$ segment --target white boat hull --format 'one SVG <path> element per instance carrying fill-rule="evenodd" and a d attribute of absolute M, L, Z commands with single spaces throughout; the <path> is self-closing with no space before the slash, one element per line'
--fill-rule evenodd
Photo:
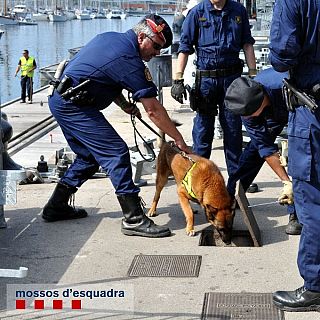
<path fill-rule="evenodd" d="M 48 21 L 49 19 L 49 18 L 48 14 L 40 13 L 34 13 L 32 16 L 33 20 L 36 21 Z"/>
<path fill-rule="evenodd" d="M 126 13 L 120 14 L 115 14 L 109 13 L 106 15 L 107 19 L 126 19 L 127 16 Z"/>
<path fill-rule="evenodd" d="M 17 25 L 18 23 L 18 21 L 12 18 L 4 16 L 0 16 L 0 24 L 9 25 Z"/>
<path fill-rule="evenodd" d="M 67 17 L 64 15 L 50 14 L 49 17 L 49 21 L 52 22 L 63 22 L 67 21 Z"/>
<path fill-rule="evenodd" d="M 81 13 L 83 14 L 76 14 L 78 20 L 91 20 L 90 14 L 85 14 Z"/>

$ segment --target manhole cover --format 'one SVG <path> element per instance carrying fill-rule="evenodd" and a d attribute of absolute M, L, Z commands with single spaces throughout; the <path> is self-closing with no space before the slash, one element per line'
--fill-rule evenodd
<path fill-rule="evenodd" d="M 229 320 L 233 319 L 256 320 L 284 320 L 284 313 L 273 305 L 272 298 L 272 294 L 268 293 L 205 293 L 202 315 L 201 320 L 210 319 Z"/>
<path fill-rule="evenodd" d="M 128 272 L 128 277 L 198 277 L 201 263 L 201 256 L 193 255 L 139 255 L 135 256 L 131 265 Z"/>

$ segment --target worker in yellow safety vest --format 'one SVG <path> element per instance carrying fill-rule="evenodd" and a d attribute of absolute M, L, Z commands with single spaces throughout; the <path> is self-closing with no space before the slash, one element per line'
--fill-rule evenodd
<path fill-rule="evenodd" d="M 26 101 L 26 92 L 28 96 L 28 101 L 31 105 L 32 103 L 33 85 L 33 79 L 34 71 L 37 67 L 36 62 L 34 57 L 29 56 L 29 51 L 27 50 L 23 50 L 23 55 L 19 60 L 19 61 L 15 74 L 16 77 L 18 73 L 21 69 L 21 103 L 25 103 Z"/>

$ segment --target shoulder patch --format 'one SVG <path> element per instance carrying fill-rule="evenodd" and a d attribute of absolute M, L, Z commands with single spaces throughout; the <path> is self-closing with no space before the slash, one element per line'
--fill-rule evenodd
<path fill-rule="evenodd" d="M 235 16 L 235 21 L 238 25 L 239 24 L 243 21 L 241 21 L 241 16 Z"/>
<path fill-rule="evenodd" d="M 145 76 L 147 81 L 152 81 L 152 76 L 148 68 L 146 67 L 144 71 Z"/>

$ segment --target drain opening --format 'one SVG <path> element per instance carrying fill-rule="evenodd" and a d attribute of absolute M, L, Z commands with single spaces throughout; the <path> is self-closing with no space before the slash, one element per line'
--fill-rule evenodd
<path fill-rule="evenodd" d="M 202 230 L 199 243 L 199 246 L 207 246 L 230 247 L 253 247 L 254 243 L 251 236 L 249 231 L 247 230 L 233 230 L 232 235 L 231 244 L 229 245 L 225 244 L 221 239 L 220 235 L 219 234 L 214 228 L 210 227 L 203 230 Z"/>

